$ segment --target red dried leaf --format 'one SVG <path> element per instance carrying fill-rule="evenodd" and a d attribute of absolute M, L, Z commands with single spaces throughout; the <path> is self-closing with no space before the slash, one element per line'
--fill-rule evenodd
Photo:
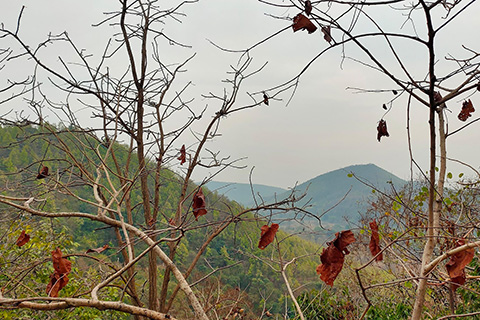
<path fill-rule="evenodd" d="M 471 115 L 475 110 L 472 103 L 470 99 L 468 101 L 464 101 L 462 105 L 462 108 L 458 116 L 458 119 L 462 121 L 466 121 Z"/>
<path fill-rule="evenodd" d="M 306 0 L 305 3 L 305 13 L 307 16 L 311 14 L 312 9 L 312 5 L 310 0 Z"/>
<path fill-rule="evenodd" d="M 273 223 L 270 227 L 267 225 L 262 226 L 261 229 L 261 236 L 259 241 L 258 248 L 262 249 L 262 250 L 266 248 L 270 243 L 272 243 L 279 228 L 278 224 Z"/>
<path fill-rule="evenodd" d="M 68 278 L 68 274 L 71 270 L 71 262 L 67 259 L 63 258 L 61 251 L 58 247 L 56 250 L 52 252 L 52 258 L 53 266 L 55 271 L 50 277 L 50 281 L 47 286 L 46 290 L 47 294 L 51 297 L 58 297 L 58 292 L 64 287 L 65 287 L 69 280 Z"/>
<path fill-rule="evenodd" d="M 176 159 L 180 160 L 180 164 L 183 165 L 186 161 L 186 154 L 185 145 L 182 145 L 181 149 L 180 150 L 180 156 Z"/>
<path fill-rule="evenodd" d="M 386 121 L 382 119 L 381 119 L 377 127 L 377 140 L 380 142 L 382 136 L 390 137 L 389 136 L 389 132 L 388 134 L 387 128 Z"/>
<path fill-rule="evenodd" d="M 474 247 L 466 250 L 459 252 L 451 256 L 449 261 L 446 264 L 446 268 L 449 275 L 451 279 L 450 281 L 456 284 L 452 284 L 452 289 L 456 290 L 459 286 L 464 284 L 466 277 L 464 268 L 472 261 L 475 252 Z M 456 245 L 456 248 L 465 244 L 465 240 L 459 240 Z"/>
<path fill-rule="evenodd" d="M 202 188 L 200 188 L 198 192 L 193 196 L 193 201 L 192 205 L 193 209 L 193 213 L 195 217 L 196 220 L 198 220 L 198 217 L 207 214 L 205 196 L 204 196 Z"/>
<path fill-rule="evenodd" d="M 292 27 L 294 32 L 298 31 L 299 30 L 307 30 L 309 34 L 315 32 L 317 28 L 307 17 L 300 13 L 298 15 L 294 17 Z"/>
<path fill-rule="evenodd" d="M 375 219 L 373 221 L 369 223 L 370 227 L 372 231 L 371 239 L 369 244 L 369 248 L 371 252 L 372 256 L 376 256 L 381 250 L 380 246 L 380 242 L 378 230 L 378 226 Z M 378 261 L 382 261 L 383 259 L 383 254 L 379 254 L 376 258 L 375 260 Z"/>
<path fill-rule="evenodd" d="M 331 36 L 331 27 L 329 26 L 322 26 L 321 30 L 324 35 L 324 39 L 330 44 L 333 39 Z"/>
<path fill-rule="evenodd" d="M 107 244 L 103 246 L 98 248 L 90 249 L 87 250 L 86 253 L 97 252 L 95 253 L 100 253 L 104 251 L 109 248 L 109 245 Z"/>
<path fill-rule="evenodd" d="M 350 230 L 346 230 L 348 231 L 336 232 L 336 238 L 332 241 L 327 243 L 327 248 L 322 250 L 321 259 L 321 264 L 317 267 L 316 272 L 320 275 L 320 279 L 328 285 L 333 286 L 333 282 L 341 271 L 343 267 L 344 260 L 344 256 L 349 253 L 347 246 L 355 241 L 354 233 Z"/>
<path fill-rule="evenodd" d="M 65 287 L 69 280 L 68 275 L 66 274 L 59 274 L 55 272 L 50 276 L 50 281 L 47 285 L 46 292 L 47 293 L 49 297 L 58 297 L 58 294 L 61 289 Z"/>
<path fill-rule="evenodd" d="M 269 103 L 269 97 L 265 94 L 267 93 L 263 93 L 263 103 L 267 105 L 268 107 Z"/>
<path fill-rule="evenodd" d="M 49 177 L 49 168 L 45 166 L 43 166 L 39 172 L 36 178 L 39 179 L 43 179 L 47 177 L 48 175 Z"/>
<path fill-rule="evenodd" d="M 19 247 L 21 247 L 27 243 L 30 239 L 30 235 L 25 233 L 25 229 L 24 231 L 23 229 L 20 235 L 16 241 L 16 245 Z"/>

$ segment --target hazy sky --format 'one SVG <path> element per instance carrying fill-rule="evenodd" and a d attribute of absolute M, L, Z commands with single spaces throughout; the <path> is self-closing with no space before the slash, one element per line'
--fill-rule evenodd
<path fill-rule="evenodd" d="M 298 89 L 288 105 L 289 93 L 281 95 L 282 100 L 270 101 L 270 105 L 232 115 L 222 121 L 220 129 L 222 137 L 216 138 L 209 148 L 233 159 L 247 157 L 242 163 L 248 167 L 243 170 L 226 170 L 215 178 L 222 181 L 248 182 L 250 167 L 255 166 L 252 182 L 286 188 L 332 170 L 355 164 L 373 163 L 405 179 L 409 178 L 410 166 L 406 126 L 406 97 L 402 96 L 393 102 L 387 115 L 381 106 L 395 97 L 390 90 L 397 89 L 385 76 L 350 59 L 342 60 L 342 48 L 338 47 L 329 51 L 315 62 L 301 78 Z M 184 23 L 172 21 L 163 30 L 180 42 L 192 45 L 191 49 L 167 48 L 160 54 L 168 61 L 177 62 L 197 51 L 197 56 L 187 67 L 182 81 L 193 80 L 195 85 L 188 94 L 195 99 L 194 104 L 199 110 L 207 106 L 213 113 L 218 106 L 199 95 L 208 92 L 222 93 L 229 65 L 236 65 L 239 55 L 220 51 L 209 43 L 208 39 L 228 49 L 244 49 L 289 25 L 292 21 L 275 18 L 271 15 L 297 15 L 298 9 L 273 8 L 254 0 L 202 0 L 185 8 Z M 111 30 L 107 26 L 96 31 L 88 26 L 102 19 L 102 12 L 111 10 L 119 1 L 95 0 L 75 1 L 71 0 L 27 1 L 3 1 L 0 5 L 1 21 L 13 29 L 22 4 L 26 5 L 20 34 L 34 45 L 45 38 L 48 32 L 57 33 L 67 30 L 81 48 L 88 48 L 92 53 L 100 54 Z M 310 35 L 305 31 L 293 32 L 290 28 L 249 53 L 254 58 L 251 71 L 268 62 L 262 73 L 244 83 L 244 91 L 252 93 L 266 90 L 291 79 L 319 52 L 329 46 L 320 30 Z M 461 48 L 462 43 L 480 52 L 478 37 L 473 33 L 480 28 L 479 16 L 480 6 L 475 2 L 455 23 L 444 29 L 436 44 L 439 70 L 445 75 L 455 66 L 455 62 L 446 62 L 444 58 L 449 54 L 463 59 L 469 54 Z M 474 124 L 463 132 L 450 137 L 448 143 L 448 156 L 468 163 L 476 168 L 480 165 L 480 129 Z M 428 168 L 428 110 L 423 106 L 414 103 L 411 108 L 410 120 L 413 156 L 425 172 Z M 424 78 L 427 73 L 426 49 L 402 41 L 393 42 L 407 66 L 416 77 Z M 400 10 L 375 10 L 370 13 L 385 30 L 414 34 L 414 29 Z M 398 70 L 388 50 L 378 41 L 367 41 L 368 45 L 377 56 L 394 70 Z M 451 112 L 447 115 L 451 132 L 462 125 L 457 118 L 464 97 L 447 104 Z M 377 123 L 383 116 L 386 121 L 390 135 L 379 143 L 376 138 Z M 367 61 L 364 54 L 352 46 L 343 47 L 346 56 Z M 425 29 L 421 14 L 414 13 L 411 18 L 418 19 L 415 28 L 421 38 L 425 38 Z M 386 89 L 385 93 L 359 93 L 346 87 L 358 87 L 366 89 Z M 468 169 L 452 164 L 450 170 L 455 174 L 462 172 L 472 174 Z M 372 26 L 360 18 L 356 31 L 367 30 Z M 250 98 L 243 92 L 238 103 L 251 103 Z M 480 93 L 468 97 L 480 107 Z M 198 181 L 210 173 L 201 170 L 194 178 Z M 332 30 L 333 39 L 340 40 L 338 30 Z M 438 7 L 438 17 L 445 15 Z M 51 56 L 52 62 L 58 62 L 57 57 Z"/>

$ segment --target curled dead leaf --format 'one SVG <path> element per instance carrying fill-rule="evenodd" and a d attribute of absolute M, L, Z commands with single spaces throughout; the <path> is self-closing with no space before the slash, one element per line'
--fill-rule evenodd
<path fill-rule="evenodd" d="M 369 245 L 370 253 L 371 251 L 372 256 L 376 256 L 381 250 L 380 246 L 380 242 L 378 230 L 378 226 L 375 219 L 373 221 L 369 223 L 372 233 Z M 383 259 L 383 254 L 381 253 L 374 259 L 377 261 L 382 261 Z"/>
<path fill-rule="evenodd" d="M 466 280 L 465 268 L 473 259 L 475 252 L 474 248 L 470 248 L 457 253 L 451 256 L 449 261 L 446 264 L 446 268 L 452 283 L 451 286 L 453 290 L 456 290 L 459 286 L 464 284 Z M 465 240 L 458 240 L 456 246 L 459 247 L 465 244 Z"/>
<path fill-rule="evenodd" d="M 185 145 L 183 144 L 180 150 L 180 156 L 176 159 L 180 160 L 180 164 L 183 165 L 186 161 L 186 152 Z"/>
<path fill-rule="evenodd" d="M 324 41 L 325 39 L 328 43 L 332 43 L 330 42 L 334 39 L 331 36 L 331 27 L 329 26 L 322 26 L 321 30 L 324 35 Z"/>
<path fill-rule="evenodd" d="M 268 225 L 263 225 L 261 228 L 261 235 L 258 247 L 259 248 L 263 250 L 264 249 L 271 243 L 272 243 L 275 237 L 275 235 L 279 228 L 279 224 L 271 223 L 273 224 L 269 227 Z"/>
<path fill-rule="evenodd" d="M 263 103 L 268 106 L 269 104 L 269 98 L 264 91 L 263 96 Z"/>
<path fill-rule="evenodd" d="M 462 108 L 458 116 L 458 119 L 462 121 L 466 121 L 471 115 L 475 110 L 472 103 L 470 99 L 468 101 L 464 101 L 462 105 Z"/>
<path fill-rule="evenodd" d="M 304 5 L 305 7 L 305 13 L 307 16 L 311 14 L 312 9 L 312 5 L 310 0 L 306 0 Z"/>
<path fill-rule="evenodd" d="M 317 28 L 307 17 L 300 13 L 298 15 L 294 17 L 292 27 L 294 32 L 298 31 L 299 30 L 307 30 L 309 34 L 315 32 Z"/>
<path fill-rule="evenodd" d="M 196 220 L 198 220 L 198 217 L 207 214 L 205 196 L 204 196 L 202 188 L 200 188 L 197 193 L 193 196 L 193 201 L 192 206 L 194 215 Z"/>
<path fill-rule="evenodd" d="M 381 119 L 377 127 L 377 140 L 380 142 L 382 136 L 390 137 L 389 136 L 389 132 L 388 134 L 387 128 L 386 121 L 382 119 Z"/>
<path fill-rule="evenodd" d="M 16 241 L 16 245 L 19 247 L 21 247 L 27 243 L 30 239 L 30 235 L 28 234 L 26 234 L 25 230 L 22 230 L 21 234 L 20 235 L 17 239 Z"/>
<path fill-rule="evenodd" d="M 100 253 L 104 251 L 109 248 L 109 245 L 107 244 L 103 246 L 98 248 L 90 249 L 87 250 L 86 253 L 97 252 L 95 253 Z"/>
<path fill-rule="evenodd" d="M 46 166 L 42 166 L 42 167 L 38 174 L 36 178 L 39 179 L 43 179 L 47 177 L 48 175 L 49 177 L 49 168 Z"/>
<path fill-rule="evenodd" d="M 46 291 L 49 297 L 57 297 L 60 290 L 65 287 L 69 280 L 68 275 L 71 270 L 71 263 L 67 258 L 63 258 L 61 250 L 58 248 L 52 252 L 52 258 L 53 266 L 55 271 L 50 277 L 50 281 L 47 286 Z"/>
<path fill-rule="evenodd" d="M 333 282 L 341 271 L 343 267 L 344 260 L 344 256 L 349 253 L 347 246 L 355 241 L 354 233 L 350 230 L 345 231 L 339 232 L 336 233 L 336 238 L 332 241 L 327 243 L 327 248 L 323 248 L 321 256 L 321 264 L 317 267 L 316 272 L 320 275 L 320 279 L 328 285 L 333 286 Z"/>

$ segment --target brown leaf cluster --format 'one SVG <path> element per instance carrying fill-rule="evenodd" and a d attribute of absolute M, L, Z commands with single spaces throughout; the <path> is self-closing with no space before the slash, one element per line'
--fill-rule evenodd
<path fill-rule="evenodd" d="M 192 205 L 194 217 L 197 221 L 199 216 L 202 216 L 207 214 L 205 196 L 204 196 L 202 188 L 200 188 L 197 193 L 193 196 L 193 201 Z"/>
<path fill-rule="evenodd" d="M 472 261 L 475 252 L 474 248 L 469 248 L 471 249 L 464 250 L 455 254 L 451 256 L 449 261 L 446 264 L 446 268 L 448 273 L 451 280 L 450 281 L 454 283 L 450 285 L 454 291 L 460 286 L 464 284 L 466 280 L 465 267 Z M 456 246 L 459 247 L 465 244 L 465 240 L 458 240 Z"/>
<path fill-rule="evenodd" d="M 42 167 L 38 174 L 36 178 L 39 179 L 43 179 L 47 177 L 48 175 L 49 177 L 49 168 L 46 166 L 42 166 Z"/>
<path fill-rule="evenodd" d="M 377 140 L 380 142 L 382 136 L 390 137 L 389 136 L 389 132 L 388 134 L 387 128 L 386 121 L 382 119 L 381 119 L 377 127 Z"/>
<path fill-rule="evenodd" d="M 303 14 L 299 13 L 298 15 L 294 17 L 292 27 L 294 32 L 298 31 L 299 30 L 307 30 L 309 34 L 310 34 L 316 31 L 317 27 L 305 16 Z"/>
<path fill-rule="evenodd" d="M 263 93 L 263 103 L 268 106 L 269 104 L 269 97 L 265 94 L 267 93 Z"/>
<path fill-rule="evenodd" d="M 180 160 L 180 164 L 183 165 L 186 161 L 186 152 L 185 145 L 183 144 L 180 150 L 180 156 L 176 159 Z"/>
<path fill-rule="evenodd" d="M 466 121 L 471 115 L 475 110 L 473 106 L 473 104 L 470 99 L 468 101 L 464 101 L 462 105 L 462 108 L 458 116 L 458 119 L 462 121 Z"/>
<path fill-rule="evenodd" d="M 271 223 L 273 224 L 269 227 L 268 225 L 263 225 L 261 228 L 261 235 L 258 247 L 259 248 L 263 250 L 264 249 L 271 243 L 272 243 L 279 228 L 279 224 Z"/>
<path fill-rule="evenodd" d="M 22 230 L 21 234 L 19 236 L 16 241 L 16 245 L 19 247 L 21 247 L 27 243 L 28 243 L 30 239 L 30 235 L 28 234 L 26 234 L 25 230 Z"/>
<path fill-rule="evenodd" d="M 320 275 L 320 279 L 328 285 L 333 286 L 334 281 L 343 268 L 344 258 L 345 255 L 349 254 L 347 246 L 355 241 L 354 233 L 350 230 L 345 230 L 347 231 L 337 232 L 334 240 L 327 243 L 328 247 L 323 249 L 321 256 L 321 264 L 317 267 L 316 272 Z"/>
<path fill-rule="evenodd" d="M 63 258 L 61 250 L 58 248 L 52 252 L 52 260 L 54 269 L 54 273 L 50 277 L 50 281 L 47 286 L 46 291 L 49 297 L 57 297 L 60 290 L 65 287 L 69 280 L 68 275 L 71 270 L 71 263 L 67 258 Z"/>
<path fill-rule="evenodd" d="M 373 221 L 369 223 L 372 233 L 369 245 L 370 253 L 371 251 L 372 256 L 376 256 L 381 250 L 380 246 L 380 242 L 378 230 L 378 226 L 375 219 Z M 377 261 L 382 261 L 383 259 L 383 253 L 381 253 L 374 259 Z"/>

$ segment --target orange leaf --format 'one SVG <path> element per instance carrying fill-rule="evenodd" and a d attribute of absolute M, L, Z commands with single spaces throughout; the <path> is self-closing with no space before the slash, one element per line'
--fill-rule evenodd
<path fill-rule="evenodd" d="M 458 284 L 456 285 L 452 284 L 452 289 L 456 290 L 459 285 L 464 285 L 466 277 L 464 268 L 472 261 L 475 252 L 474 247 L 466 250 L 459 252 L 451 256 L 449 261 L 446 264 L 446 268 L 449 275 L 453 283 Z M 456 248 L 465 244 L 465 240 L 459 240 L 456 245 Z"/>
<path fill-rule="evenodd" d="M 186 154 L 185 145 L 183 144 L 180 150 L 180 156 L 176 159 L 180 160 L 180 164 L 183 165 L 186 161 Z"/>
<path fill-rule="evenodd" d="M 324 35 L 324 39 L 330 44 L 333 39 L 331 36 L 331 27 L 329 26 L 322 26 L 321 30 Z"/>
<path fill-rule="evenodd" d="M 305 13 L 307 16 L 311 14 L 312 9 L 312 5 L 310 0 L 306 0 L 304 6 L 305 4 Z"/>
<path fill-rule="evenodd" d="M 104 251 L 109 248 L 109 245 L 107 244 L 103 246 L 98 248 L 90 249 L 87 250 L 86 253 L 97 252 L 95 253 L 100 253 Z"/>
<path fill-rule="evenodd" d="M 58 297 L 58 292 L 64 287 L 65 287 L 69 280 L 68 278 L 68 274 L 71 270 L 71 263 L 69 260 L 62 257 L 62 253 L 60 249 L 56 247 L 56 250 L 52 252 L 52 258 L 53 266 L 55 271 L 50 277 L 50 281 L 47 286 L 46 290 L 47 294 L 51 297 Z"/>
<path fill-rule="evenodd" d="M 462 105 L 462 108 L 458 116 L 458 119 L 462 121 L 466 121 L 471 115 L 475 110 L 472 103 L 470 99 L 468 101 L 464 101 Z"/>
<path fill-rule="evenodd" d="M 36 178 L 38 179 L 42 179 L 47 177 L 48 175 L 49 177 L 49 168 L 45 166 L 43 166 L 39 172 Z"/>
<path fill-rule="evenodd" d="M 16 241 L 16 245 L 19 247 L 20 247 L 26 244 L 30 239 L 30 235 L 25 233 L 25 229 L 24 231 L 23 229 L 20 235 Z"/>
<path fill-rule="evenodd" d="M 371 252 L 372 256 L 376 256 L 381 250 L 379 243 L 380 243 L 378 230 L 378 226 L 375 219 L 373 221 L 369 223 L 370 227 L 372 231 L 371 239 L 369 244 L 369 248 Z M 382 261 L 383 259 L 383 254 L 379 254 L 376 258 L 375 260 L 378 261 Z"/>
<path fill-rule="evenodd" d="M 269 227 L 268 225 L 263 225 L 261 228 L 261 236 L 259 241 L 258 248 L 262 249 L 262 250 L 266 248 L 270 243 L 272 243 L 279 228 L 279 225 L 275 223 L 271 223 L 273 224 Z"/>
<path fill-rule="evenodd" d="M 315 32 L 317 28 L 308 18 L 303 15 L 304 14 L 299 13 L 298 15 L 294 17 L 292 27 L 294 32 L 295 32 L 299 30 L 307 30 L 309 34 Z"/>
<path fill-rule="evenodd" d="M 350 230 L 346 230 L 348 231 L 336 232 L 336 238 L 332 241 L 327 243 L 327 249 L 323 248 L 322 253 L 320 258 L 322 263 L 317 267 L 316 272 L 320 275 L 320 279 L 328 285 L 333 286 L 333 282 L 341 271 L 343 267 L 344 260 L 344 256 L 349 253 L 347 246 L 355 241 L 354 233 Z"/>
<path fill-rule="evenodd" d="M 389 132 L 388 134 L 387 128 L 386 121 L 382 119 L 381 119 L 377 127 L 377 140 L 380 142 L 382 136 L 390 137 L 389 136 Z"/>
<path fill-rule="evenodd" d="M 200 188 L 198 192 L 193 196 L 193 201 L 192 205 L 193 209 L 193 213 L 195 217 L 196 220 L 198 220 L 198 217 L 207 214 L 205 197 L 203 193 L 202 188 Z"/>

